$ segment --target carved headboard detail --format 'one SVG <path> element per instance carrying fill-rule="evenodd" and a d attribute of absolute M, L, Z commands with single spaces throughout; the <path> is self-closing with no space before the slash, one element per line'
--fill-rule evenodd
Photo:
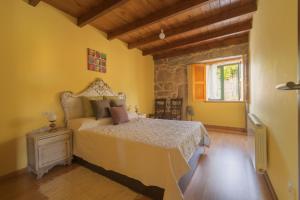
<path fill-rule="evenodd" d="M 72 92 L 68 91 L 62 92 L 61 97 L 61 102 L 64 113 L 65 123 L 67 124 L 68 120 L 76 118 L 86 117 L 84 115 L 84 108 L 83 101 L 81 97 L 87 97 L 108 96 L 119 96 L 120 99 L 125 99 L 126 97 L 124 93 L 116 93 L 111 89 L 109 85 L 105 83 L 102 79 L 98 78 L 96 80 L 91 83 L 87 88 L 82 91 L 76 94 Z"/>

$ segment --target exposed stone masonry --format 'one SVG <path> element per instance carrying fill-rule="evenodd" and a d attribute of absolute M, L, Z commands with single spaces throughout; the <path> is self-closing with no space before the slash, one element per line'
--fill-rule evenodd
<path fill-rule="evenodd" d="M 155 94 L 155 98 L 168 98 L 166 99 L 175 98 L 183 98 L 183 118 L 185 118 L 185 107 L 187 106 L 188 96 L 188 86 L 187 67 L 188 65 L 198 63 L 202 61 L 207 60 L 218 58 L 233 56 L 242 55 L 248 55 L 248 43 L 237 45 L 223 48 L 213 49 L 208 51 L 196 53 L 170 58 L 155 60 L 155 84 L 154 88 Z"/>

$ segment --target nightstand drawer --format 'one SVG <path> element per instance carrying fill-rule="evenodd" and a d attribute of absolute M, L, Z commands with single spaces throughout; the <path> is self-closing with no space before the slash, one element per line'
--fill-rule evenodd
<path fill-rule="evenodd" d="M 68 158 L 70 153 L 69 150 L 69 141 L 67 140 L 59 140 L 59 141 L 48 143 L 47 145 L 41 146 L 40 146 L 38 150 L 39 158 L 39 166 L 40 168 L 46 166 L 51 165 L 51 164 Z"/>
<path fill-rule="evenodd" d="M 45 145 L 57 142 L 58 141 L 64 141 L 69 139 L 67 138 L 71 137 L 67 134 L 62 134 L 64 135 L 53 136 L 55 137 L 44 138 L 39 140 L 38 143 L 39 146 Z"/>

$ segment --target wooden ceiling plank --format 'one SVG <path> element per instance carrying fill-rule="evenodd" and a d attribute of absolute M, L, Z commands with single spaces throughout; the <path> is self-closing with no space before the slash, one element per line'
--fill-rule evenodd
<path fill-rule="evenodd" d="M 257 6 L 256 2 L 252 2 L 239 7 L 237 7 L 229 10 L 225 10 L 216 15 L 211 16 L 200 20 L 191 22 L 191 23 L 168 30 L 165 30 L 165 33 L 166 37 L 170 37 L 185 33 L 190 31 L 208 26 L 213 24 L 231 19 L 238 17 L 255 12 L 257 10 Z M 160 40 L 157 33 L 144 38 L 134 42 L 128 44 L 128 48 L 130 49 L 142 46 Z"/>
<path fill-rule="evenodd" d="M 93 8 L 89 11 L 78 18 L 77 23 L 78 26 L 82 27 L 90 23 L 100 17 L 121 6 L 128 2 L 130 0 L 105 0 L 104 3 L 94 8 Z"/>
<path fill-rule="evenodd" d="M 114 30 L 109 33 L 108 34 L 108 39 L 113 39 L 141 28 L 161 21 L 166 19 L 177 15 L 195 8 L 202 5 L 202 4 L 207 2 L 210 0 L 184 0 L 186 1 L 181 1 L 181 2 L 166 8 L 164 8 L 155 12 L 154 13 L 147 16 L 146 17 L 123 26 Z"/>
<path fill-rule="evenodd" d="M 185 49 L 181 49 L 161 54 L 158 54 L 153 56 L 154 60 L 179 56 L 192 53 L 207 51 L 212 49 L 225 47 L 233 45 L 236 45 L 249 42 L 249 34 L 247 33 L 248 34 L 244 34 L 237 36 L 231 36 L 227 38 L 221 39 L 223 40 L 216 41 L 206 44 L 193 47 L 189 47 Z"/>
<path fill-rule="evenodd" d="M 231 35 L 249 31 L 252 27 L 252 20 L 247 20 L 247 21 L 240 23 L 233 24 L 216 31 L 207 33 L 201 33 L 186 39 L 175 41 L 171 43 L 153 48 L 149 49 L 143 51 L 143 55 L 155 54 L 170 50 L 174 48 L 179 47 L 190 44 L 197 43 L 204 41 L 221 38 L 222 37 L 229 36 Z"/>
<path fill-rule="evenodd" d="M 31 6 L 35 6 L 34 7 L 38 5 L 41 0 L 29 0 L 28 2 Z"/>

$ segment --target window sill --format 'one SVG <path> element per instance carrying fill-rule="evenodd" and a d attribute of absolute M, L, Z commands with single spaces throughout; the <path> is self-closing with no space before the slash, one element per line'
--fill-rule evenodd
<path fill-rule="evenodd" d="M 207 100 L 202 102 L 207 103 L 245 103 L 245 101 L 231 101 L 217 100 Z"/>

